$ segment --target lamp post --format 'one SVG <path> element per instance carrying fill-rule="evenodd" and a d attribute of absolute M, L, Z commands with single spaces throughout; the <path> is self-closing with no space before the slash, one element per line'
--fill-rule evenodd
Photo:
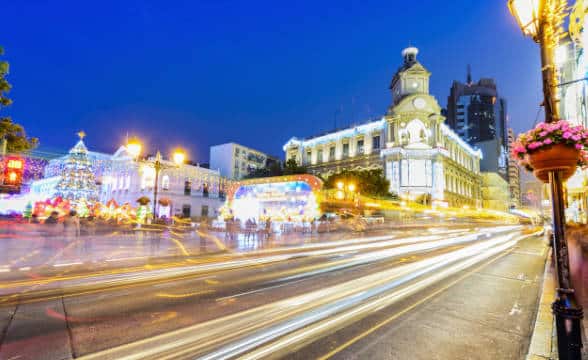
<path fill-rule="evenodd" d="M 581 335 L 581 319 L 583 315 L 582 308 L 575 302 L 574 291 L 571 285 L 568 252 L 568 247 L 565 236 L 565 220 L 563 186 L 562 175 L 560 171 L 549 171 L 549 179 L 552 201 L 553 223 L 553 248 L 555 260 L 555 269 L 557 276 L 557 296 L 552 306 L 553 312 L 555 316 L 558 342 L 558 352 L 561 359 L 581 359 L 582 340 Z M 562 24 L 566 14 L 567 0 L 509 0 L 508 5 L 511 12 L 516 19 L 524 34 L 533 38 L 540 46 L 543 85 L 545 120 L 546 124 L 560 120 L 556 89 L 557 83 L 554 56 L 556 47 L 563 34 Z"/>
<path fill-rule="evenodd" d="M 160 151 L 157 151 L 154 161 L 152 164 L 155 172 L 154 184 L 153 199 L 153 217 L 157 219 L 157 201 L 159 181 L 159 177 L 161 170 L 174 167 L 168 165 L 163 162 L 162 157 Z M 128 152 L 138 161 L 138 157 L 141 153 L 142 147 L 141 143 L 135 138 L 134 138 L 128 142 L 126 147 Z M 185 154 L 182 150 L 178 149 L 173 153 L 172 157 L 175 167 L 179 166 L 184 163 L 185 159 Z M 150 162 L 144 162 L 150 164 Z"/>

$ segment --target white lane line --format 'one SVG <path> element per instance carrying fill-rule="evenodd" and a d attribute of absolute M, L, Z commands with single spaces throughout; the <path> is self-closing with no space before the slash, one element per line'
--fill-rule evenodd
<path fill-rule="evenodd" d="M 69 263 L 62 263 L 52 265 L 55 267 L 61 267 L 75 265 L 79 265 L 84 264 L 81 262 L 73 262 Z"/>
<path fill-rule="evenodd" d="M 123 257 L 125 258 L 108 259 L 105 261 L 110 262 L 120 261 L 131 260 L 145 259 L 148 257 Z"/>
<path fill-rule="evenodd" d="M 275 285 L 268 287 L 263 288 L 249 291 L 237 294 L 216 299 L 216 301 L 223 301 L 229 299 L 256 293 L 265 291 L 271 289 L 277 288 L 294 284 L 300 282 L 305 281 L 305 279 L 289 282 L 282 284 Z"/>
<path fill-rule="evenodd" d="M 27 271 L 31 270 L 31 267 L 22 267 L 18 269 L 21 271 Z"/>
<path fill-rule="evenodd" d="M 8 272 L 11 270 L 8 268 L 0 268 L 0 273 L 4 272 Z"/>

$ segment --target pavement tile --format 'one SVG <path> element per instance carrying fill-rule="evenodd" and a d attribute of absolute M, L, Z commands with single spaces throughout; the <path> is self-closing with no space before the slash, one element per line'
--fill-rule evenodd
<path fill-rule="evenodd" d="M 47 303 L 19 305 L 18 309 L 9 327 L 0 351 L 0 359 L 37 360 L 73 359 L 68 329 L 66 324 L 62 300 L 58 299 Z"/>

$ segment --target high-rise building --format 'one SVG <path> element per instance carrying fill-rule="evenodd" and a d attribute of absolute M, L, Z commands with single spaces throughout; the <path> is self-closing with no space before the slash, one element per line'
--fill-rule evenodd
<path fill-rule="evenodd" d="M 521 204 L 520 174 L 520 169 L 516 161 L 513 157 L 509 156 L 508 159 L 508 179 L 511 198 L 510 199 L 510 205 L 513 207 L 519 207 Z M 512 128 L 508 128 L 507 132 L 508 140 L 508 152 L 510 155 L 510 152 L 512 145 L 516 139 Z"/>
<path fill-rule="evenodd" d="M 486 172 L 497 172 L 508 181 L 508 155 L 507 148 L 508 144 L 507 123 L 507 101 L 499 96 L 494 78 L 483 78 L 474 84 L 472 80 L 471 72 L 468 66 L 468 71 L 466 83 L 454 81 L 451 88 L 445 113 L 448 125 L 462 138 L 471 145 L 482 150 L 484 157 L 480 165 L 481 171 Z"/>

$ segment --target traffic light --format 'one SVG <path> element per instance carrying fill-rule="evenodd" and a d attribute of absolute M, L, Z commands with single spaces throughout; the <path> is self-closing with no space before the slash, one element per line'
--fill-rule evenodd
<path fill-rule="evenodd" d="M 4 170 L 4 174 L 2 186 L 0 189 L 0 192 L 7 193 L 19 193 L 23 181 L 24 161 L 22 158 L 14 157 L 5 158 Z"/>

